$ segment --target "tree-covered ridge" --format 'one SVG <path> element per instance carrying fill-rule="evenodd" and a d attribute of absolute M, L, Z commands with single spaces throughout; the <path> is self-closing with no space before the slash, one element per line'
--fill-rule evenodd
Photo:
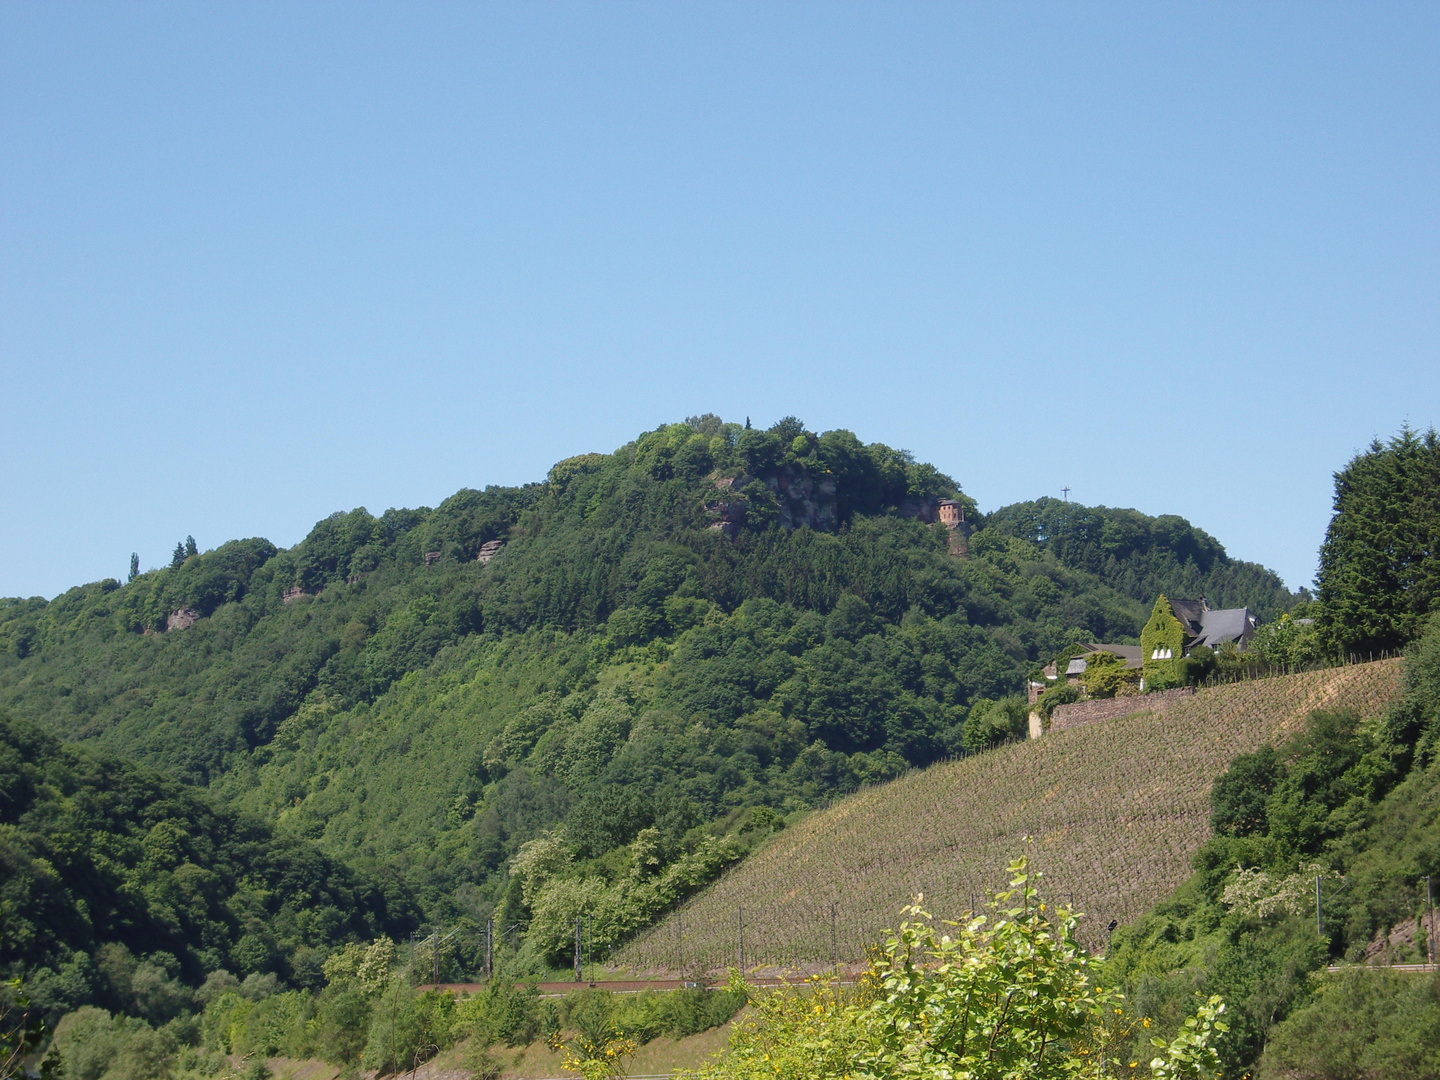
<path fill-rule="evenodd" d="M 842 595 L 857 594 L 887 623 L 914 609 L 942 618 L 962 611 L 969 624 L 984 627 L 1020 662 L 1053 650 L 1067 634 L 1131 638 L 1139 628 L 1132 605 L 1090 577 L 1070 575 L 1028 546 L 981 541 L 968 564 L 948 557 L 938 531 L 902 515 L 929 498 L 960 493 L 941 473 L 879 443 L 867 446 L 845 431 L 812 436 L 789 420 L 764 433 L 703 418 L 659 429 L 616 452 L 562 461 L 543 485 L 459 492 L 436 508 L 371 515 L 362 509 L 327 517 L 294 549 L 277 552 L 264 541 L 235 541 L 121 585 L 114 579 L 71 590 L 51 602 L 6 600 L 0 610 L 0 702 L 69 738 L 93 737 L 187 779 L 203 781 L 232 769 L 319 688 L 346 705 L 374 699 L 406 671 L 423 669 L 440 649 L 478 632 L 502 635 L 535 627 L 603 631 L 613 640 L 636 644 L 685 628 L 684 604 L 703 599 L 727 612 L 756 597 L 827 615 Z M 710 528 L 717 480 L 745 481 L 752 507 L 779 498 L 763 483 L 802 475 L 834 481 L 837 531 L 787 530 L 756 511 L 733 540 Z M 188 629 L 158 634 L 170 612 L 191 607 L 204 617 Z M 487 567 L 473 562 L 481 544 L 508 539 L 503 555 Z"/>
<path fill-rule="evenodd" d="M 0 638 L 9 646 L 0 657 L 0 697 L 16 712 L 68 738 L 99 738 L 107 747 L 198 783 L 222 774 L 253 748 L 269 742 L 277 727 L 319 686 L 353 701 L 372 698 L 407 670 L 424 666 L 440 647 L 480 628 L 475 586 L 482 568 L 452 556 L 435 573 L 425 573 L 423 553 L 482 543 L 514 517 L 523 489 L 458 492 L 435 510 L 391 511 L 377 519 L 362 509 L 325 518 L 297 548 L 279 552 L 265 541 L 238 541 L 188 559 L 179 567 L 145 573 L 124 586 L 112 579 L 71 590 L 50 602 L 8 600 L 0 608 Z M 167 611 L 193 605 L 204 617 L 186 629 L 163 631 Z M 237 554 L 265 549 L 271 553 L 261 564 Z M 286 592 L 308 590 L 287 601 Z"/>
<path fill-rule="evenodd" d="M 406 891 L 396 882 L 383 887 L 361 877 L 308 842 L 275 836 L 266 824 L 216 807 L 204 793 L 114 757 L 58 742 L 29 723 L 0 715 L 0 969 L 25 972 L 35 998 L 51 1012 L 92 1003 L 163 1021 L 190 1004 L 190 988 L 219 967 L 243 974 L 273 972 L 300 986 L 320 986 L 320 964 L 336 944 L 407 930 L 417 915 Z"/>
<path fill-rule="evenodd" d="M 224 798 L 274 821 L 281 834 L 312 839 L 334 857 L 403 874 L 431 918 L 479 920 L 495 909 L 523 925 L 536 915 L 508 869 L 524 844 L 558 828 L 571 861 L 554 886 L 675 899 L 673 888 L 632 887 L 639 843 L 650 875 L 681 875 L 689 889 L 720 868 L 706 844 L 750 843 L 757 808 L 781 815 L 989 740 L 965 737 L 972 705 L 1017 690 L 1028 668 L 1076 640 L 1135 640 L 1150 605 L 1001 527 L 980 527 L 965 559 L 951 555 L 944 526 L 927 523 L 939 497 L 959 498 L 972 522 L 985 522 L 949 477 L 899 451 L 839 431 L 813 435 L 792 419 L 760 432 L 706 417 L 656 429 L 617 451 L 561 461 L 542 484 L 461 491 L 434 509 L 335 513 L 287 552 L 248 540 L 177 558 L 175 567 L 72 590 L 53 601 L 10 601 L 0 608 L 0 704 L 63 738 L 87 739 L 190 781 L 209 783 Z M 1144 573 L 1182 594 L 1195 563 L 1187 547 L 1160 528 L 1145 551 L 1110 553 L 1106 573 L 1146 558 Z M 483 544 L 505 542 L 490 563 L 475 561 Z M 169 617 L 184 608 L 200 617 L 183 629 Z M 636 911 L 624 909 L 615 925 L 635 926 Z"/>
<path fill-rule="evenodd" d="M 1007 506 L 987 516 L 987 527 L 1038 545 L 1066 566 L 1096 574 L 1127 597 L 1149 604 L 1160 594 L 1188 597 L 1205 596 L 1213 608 L 1247 606 L 1263 620 L 1273 620 L 1297 602 L 1275 573 L 1259 565 L 1230 558 L 1220 542 L 1177 515 L 1148 516 L 1134 510 L 1082 505 L 1048 497 Z"/>

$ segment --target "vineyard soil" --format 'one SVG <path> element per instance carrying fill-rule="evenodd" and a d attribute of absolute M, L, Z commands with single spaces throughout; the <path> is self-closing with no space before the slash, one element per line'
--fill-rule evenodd
<path fill-rule="evenodd" d="M 1044 893 L 1083 912 L 1080 935 L 1091 948 L 1103 948 L 1108 925 L 1136 918 L 1180 884 L 1191 872 L 1191 858 L 1209 835 L 1209 789 L 1235 756 L 1286 739 L 1317 708 L 1352 708 L 1369 717 L 1381 712 L 1400 688 L 1400 661 L 1390 660 L 1209 688 L 1160 715 L 1140 712 L 950 762 L 860 792 L 786 830 L 732 872 L 617 954 L 617 964 L 637 972 L 715 972 L 739 963 L 748 971 L 814 971 L 832 963 L 854 963 L 916 893 L 938 917 L 957 917 L 1001 885 L 995 870 L 1026 848 L 1045 877 Z"/>

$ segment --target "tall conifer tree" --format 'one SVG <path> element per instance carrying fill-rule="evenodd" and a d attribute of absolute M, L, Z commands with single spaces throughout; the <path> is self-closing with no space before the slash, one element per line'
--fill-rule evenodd
<path fill-rule="evenodd" d="M 1407 428 L 1386 443 L 1376 440 L 1335 476 L 1334 513 L 1321 549 L 1318 579 L 1322 626 L 1331 645 L 1344 652 L 1361 653 L 1398 648 L 1418 635 L 1426 614 L 1440 605 L 1440 439 L 1433 428 L 1421 435 Z"/>

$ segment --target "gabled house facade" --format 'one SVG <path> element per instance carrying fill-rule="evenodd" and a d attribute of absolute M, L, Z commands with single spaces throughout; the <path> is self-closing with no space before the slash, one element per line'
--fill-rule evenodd
<path fill-rule="evenodd" d="M 1171 600 L 1162 595 L 1158 598 L 1141 636 L 1141 652 L 1145 686 L 1152 689 L 1183 682 L 1183 659 L 1198 647 L 1218 648 L 1228 643 L 1243 650 L 1254 634 L 1259 620 L 1246 607 L 1229 609 L 1211 609 L 1203 596 L 1195 600 Z"/>

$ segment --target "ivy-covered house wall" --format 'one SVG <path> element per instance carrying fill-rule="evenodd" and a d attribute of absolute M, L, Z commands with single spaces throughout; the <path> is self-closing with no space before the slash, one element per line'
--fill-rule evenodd
<path fill-rule="evenodd" d="M 1169 599 L 1162 594 L 1156 601 L 1149 619 L 1141 632 L 1141 642 L 1144 684 L 1147 690 L 1157 690 L 1182 685 L 1186 679 L 1183 656 L 1184 629 L 1173 613 Z"/>

